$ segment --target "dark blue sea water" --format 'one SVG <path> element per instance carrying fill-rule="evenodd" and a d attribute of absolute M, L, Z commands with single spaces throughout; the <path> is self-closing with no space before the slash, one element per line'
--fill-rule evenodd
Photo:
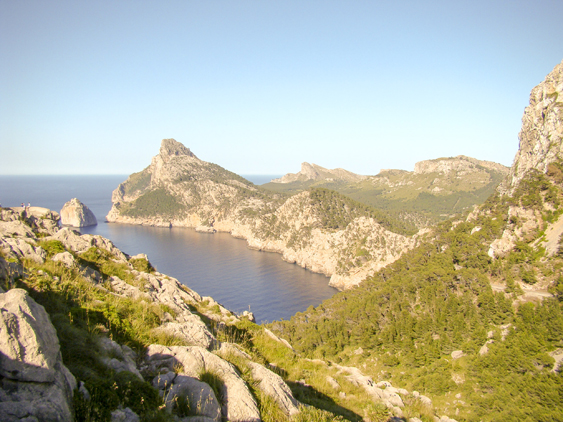
<path fill-rule="evenodd" d="M 210 296 L 234 312 L 241 312 L 250 308 L 259 322 L 288 319 L 293 315 L 332 296 L 337 291 L 328 285 L 329 278 L 303 269 L 295 265 L 284 262 L 279 254 L 260 252 L 248 249 L 245 241 L 233 238 L 227 233 L 206 234 L 196 233 L 194 229 L 176 228 L 170 229 L 106 223 L 105 218 L 111 207 L 111 192 L 128 177 L 124 175 L 106 176 L 0 176 L 0 203 L 4 206 L 18 206 L 23 202 L 52 209 L 58 212 L 67 201 L 75 197 L 79 199 L 93 211 L 98 220 L 98 226 L 80 229 L 82 233 L 99 234 L 112 240 L 121 250 L 130 255 L 146 253 L 154 266 L 161 272 L 174 277 L 202 295 Z M 256 184 L 266 183 L 280 175 L 244 176 Z"/>

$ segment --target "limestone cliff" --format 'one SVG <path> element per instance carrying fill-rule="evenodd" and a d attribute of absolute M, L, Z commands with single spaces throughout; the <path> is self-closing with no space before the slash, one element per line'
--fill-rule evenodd
<path fill-rule="evenodd" d="M 379 268 L 398 258 L 402 253 L 415 245 L 416 238 L 391 231 L 389 225 L 365 207 L 359 207 L 340 195 L 326 195 L 324 191 L 306 192 L 289 197 L 262 189 L 217 165 L 200 160 L 180 143 L 169 139 L 163 141 L 159 154 L 153 158 L 150 166 L 138 173 L 133 174 L 112 193 L 113 206 L 106 219 L 110 222 L 168 227 L 173 226 L 196 228 L 200 231 L 224 231 L 246 240 L 251 248 L 281 253 L 285 260 L 332 277 L 331 284 L 341 289 L 352 287 Z"/>
<path fill-rule="evenodd" d="M 543 173 L 547 172 L 550 164 L 563 158 L 563 62 L 556 66 L 551 73 L 546 76 L 545 80 L 531 91 L 529 105 L 525 110 L 522 120 L 522 127 L 519 137 L 520 143 L 509 177 L 499 186 L 499 192 L 512 195 L 516 187 L 529 171 L 535 169 Z"/>
<path fill-rule="evenodd" d="M 522 248 L 535 251 L 538 256 L 542 256 L 543 265 L 549 266 L 551 261 L 562 250 L 563 220 L 561 210 L 561 192 L 563 181 L 563 63 L 561 63 L 537 86 L 531 91 L 530 104 L 525 108 L 519 139 L 519 147 L 508 175 L 499 186 L 496 195 L 489 201 L 501 208 L 499 218 L 502 222 L 501 234 L 488 243 L 488 255 L 495 260 L 520 252 Z M 522 279 L 521 285 L 526 293 L 525 300 L 549 297 L 548 289 L 557 283 L 555 271 L 535 271 L 529 263 L 525 265 L 513 265 L 512 272 Z M 467 222 L 475 221 L 481 216 L 492 211 L 487 208 L 480 208 L 468 216 Z"/>

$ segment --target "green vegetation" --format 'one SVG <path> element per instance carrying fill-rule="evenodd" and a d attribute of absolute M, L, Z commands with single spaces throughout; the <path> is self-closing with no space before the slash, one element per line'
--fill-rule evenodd
<path fill-rule="evenodd" d="M 402 220 L 410 224 L 426 225 L 430 222 L 438 222 L 448 218 L 453 214 L 462 212 L 476 204 L 481 204 L 493 193 L 504 176 L 500 173 L 483 168 L 480 173 L 469 174 L 461 178 L 435 173 L 425 174 L 414 174 L 409 172 L 397 170 L 386 171 L 359 182 L 330 181 L 324 180 L 286 183 L 268 183 L 261 186 L 267 189 L 281 193 L 294 194 L 307 190 L 322 188 L 332 190 L 377 210 L 382 215 L 386 215 L 396 220 Z M 437 188 L 438 192 L 433 191 Z"/>
<path fill-rule="evenodd" d="M 146 189 L 149 185 L 151 180 L 151 173 L 149 173 L 147 169 L 140 172 L 131 174 L 124 185 L 124 192 L 127 196 L 137 191 L 142 191 Z"/>
<path fill-rule="evenodd" d="M 540 228 L 531 232 L 505 256 L 492 260 L 487 253 L 488 245 L 501 235 L 507 225 L 516 224 L 516 219 L 508 219 L 508 204 L 505 197 L 493 196 L 484 205 L 477 219 L 469 222 L 447 221 L 435 227 L 431 241 L 409 252 L 355 289 L 338 294 L 317 307 L 295 315 L 290 321 L 275 322 L 270 326 L 305 356 L 350 364 L 364 363 L 367 373 L 433 397 L 435 405 L 450 413 L 458 408 L 458 420 L 481 421 L 559 421 L 563 420 L 563 376 L 561 372 L 552 372 L 553 360 L 547 353 L 563 346 L 563 311 L 561 299 L 563 259 L 558 256 L 547 259 L 542 248 L 529 244 L 540 235 Z M 532 173 L 521 184 L 511 203 L 542 212 L 545 204 L 557 205 L 563 195 L 556 178 L 559 173 L 552 171 L 555 177 Z M 545 276 L 557 280 L 553 289 L 558 297 L 514 307 L 513 302 L 520 291 L 514 280 L 532 285 Z M 504 293 L 491 290 L 491 281 L 504 286 Z M 449 355 L 456 350 L 462 350 L 466 356 L 455 360 Z M 453 407 L 451 395 L 459 394 L 464 400 Z M 488 353 L 480 354 L 481 349 L 490 339 Z M 359 348 L 363 351 L 360 359 L 353 351 Z"/>
<path fill-rule="evenodd" d="M 178 218 L 186 211 L 186 206 L 180 203 L 179 199 L 162 188 L 159 188 L 145 193 L 131 203 L 122 206 L 120 213 L 126 216 L 138 218 L 155 217 L 161 216 L 171 218 Z"/>
<path fill-rule="evenodd" d="M 334 191 L 322 188 L 316 188 L 310 190 L 311 203 L 315 209 L 317 214 L 320 218 L 320 226 L 324 228 L 333 229 L 344 229 L 354 219 L 362 216 L 374 219 L 387 229 L 394 232 L 406 235 L 412 235 L 417 231 L 415 226 L 404 221 L 393 218 L 386 213 L 360 203 Z"/>

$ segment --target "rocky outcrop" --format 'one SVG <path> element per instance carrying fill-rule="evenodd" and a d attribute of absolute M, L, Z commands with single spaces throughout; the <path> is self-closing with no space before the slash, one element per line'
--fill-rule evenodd
<path fill-rule="evenodd" d="M 173 372 L 175 367 L 181 366 L 180 375 L 186 375 L 193 378 L 199 378 L 205 372 L 218 379 L 222 403 L 221 410 L 222 417 L 232 422 L 257 422 L 261 420 L 257 404 L 249 390 L 232 365 L 219 357 L 200 347 L 187 347 L 173 346 L 169 347 L 153 345 L 147 349 L 146 362 L 149 370 L 158 373 L 165 367 L 166 373 Z M 172 380 L 172 389 L 175 384 Z"/>
<path fill-rule="evenodd" d="M 72 421 L 72 392 L 76 386 L 76 381 L 62 361 L 57 334 L 44 308 L 37 304 L 23 289 L 13 289 L 0 295 L 0 384 L 0 420 Z"/>
<path fill-rule="evenodd" d="M 500 185 L 498 190 L 502 194 L 512 195 L 519 183 L 530 170 L 537 170 L 546 173 L 550 164 L 563 159 L 563 62 L 554 67 L 552 72 L 547 75 L 544 81 L 534 88 L 531 93 L 529 105 L 525 110 L 522 120 L 522 126 L 519 136 L 519 148 L 509 175 L 504 182 Z"/>
<path fill-rule="evenodd" d="M 279 178 L 271 180 L 271 183 L 290 183 L 294 182 L 317 181 L 321 180 L 330 181 L 340 181 L 355 182 L 360 181 L 366 178 L 366 176 L 359 175 L 340 168 L 334 169 L 327 169 L 317 165 L 306 162 L 302 163 L 300 172 L 296 173 L 289 173 Z"/>
<path fill-rule="evenodd" d="M 331 217 L 331 208 L 315 202 L 309 192 L 303 192 L 286 199 L 265 191 L 261 191 L 249 182 L 213 164 L 202 161 L 181 144 L 172 140 L 163 140 L 159 154 L 152 159 L 151 165 L 141 172 L 132 175 L 114 191 L 112 197 L 113 207 L 106 219 L 111 222 L 168 227 L 172 226 L 189 227 L 209 233 L 217 231 L 230 232 L 234 237 L 246 239 L 250 248 L 280 253 L 285 260 L 334 278 L 330 284 L 340 289 L 351 288 L 382 267 L 393 261 L 416 244 L 416 238 L 391 232 L 374 219 L 359 216 L 348 218 L 349 223 L 336 228 L 327 226 L 325 220 Z M 314 171 L 320 174 L 325 170 L 320 167 L 306 166 L 308 174 Z M 159 205 L 160 211 L 152 213 L 144 212 L 150 207 L 146 204 Z M 345 174 L 340 171 L 333 171 L 335 176 Z M 364 245 L 356 244 L 364 238 Z M 337 208 L 347 208 L 338 203 Z"/>
<path fill-rule="evenodd" d="M 557 166 L 563 162 L 563 63 L 559 63 L 553 70 L 530 94 L 530 102 L 524 113 L 521 130 L 519 135 L 520 145 L 509 174 L 497 189 L 501 196 L 513 196 L 523 179 L 536 173 L 558 177 L 559 170 Z M 542 205 L 519 204 L 511 205 L 508 210 L 507 221 L 502 236 L 491 243 L 487 254 L 494 258 L 505 255 L 511 251 L 518 241 L 531 242 L 539 231 L 544 231 L 547 236 L 534 242 L 534 246 L 543 245 L 546 249 L 547 255 L 552 256 L 558 251 L 559 238 L 563 230 L 562 221 L 546 222 L 542 215 L 543 211 L 554 211 L 553 204 L 539 191 Z"/>
<path fill-rule="evenodd" d="M 60 212 L 61 222 L 63 225 L 75 227 L 85 227 L 97 225 L 97 220 L 94 214 L 89 208 L 76 198 L 74 198 L 64 204 L 64 205 Z"/>

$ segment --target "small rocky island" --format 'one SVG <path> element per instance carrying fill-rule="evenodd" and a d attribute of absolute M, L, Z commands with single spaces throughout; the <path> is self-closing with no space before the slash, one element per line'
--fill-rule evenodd
<path fill-rule="evenodd" d="M 61 222 L 64 226 L 79 227 L 97 226 L 97 219 L 91 210 L 79 200 L 77 198 L 73 198 L 64 205 L 60 212 Z"/>

